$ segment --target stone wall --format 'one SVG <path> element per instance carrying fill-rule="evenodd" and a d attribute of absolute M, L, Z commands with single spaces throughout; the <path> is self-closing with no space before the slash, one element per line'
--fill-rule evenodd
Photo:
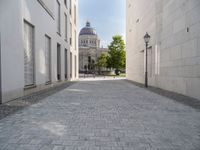
<path fill-rule="evenodd" d="M 151 40 L 149 44 L 151 47 L 148 51 L 148 71 L 149 85 L 157 87 L 167 90 L 172 91 L 196 98 L 200 99 L 200 28 L 200 0 L 152 0 L 147 2 L 146 0 L 127 0 L 127 43 L 126 47 L 127 51 L 127 78 L 137 82 L 144 83 L 145 58 L 144 53 L 145 46 L 143 37 L 147 31 L 151 36 Z"/>

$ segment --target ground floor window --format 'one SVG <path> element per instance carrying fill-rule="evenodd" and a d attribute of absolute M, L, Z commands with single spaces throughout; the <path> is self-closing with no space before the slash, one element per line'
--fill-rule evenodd
<path fill-rule="evenodd" d="M 61 80 L 61 45 L 59 44 L 57 44 L 57 79 L 58 81 Z"/>
<path fill-rule="evenodd" d="M 68 71 L 68 56 L 67 52 L 68 52 L 66 48 L 65 51 L 65 79 L 69 78 L 67 77 Z"/>
<path fill-rule="evenodd" d="M 49 36 L 45 35 L 45 77 L 46 83 L 52 82 L 51 81 L 51 38 Z"/>
<path fill-rule="evenodd" d="M 70 52 L 70 76 L 72 79 L 72 52 Z"/>
<path fill-rule="evenodd" d="M 29 23 L 25 21 L 24 22 L 24 78 L 25 86 L 30 86 L 35 84 L 35 79 L 34 72 L 35 74 L 34 62 L 35 64 L 34 55 L 34 26 Z"/>
<path fill-rule="evenodd" d="M 75 60 L 74 58 L 75 64 L 74 62 L 75 68 L 75 79 L 77 76 L 77 56 L 75 54 Z"/>

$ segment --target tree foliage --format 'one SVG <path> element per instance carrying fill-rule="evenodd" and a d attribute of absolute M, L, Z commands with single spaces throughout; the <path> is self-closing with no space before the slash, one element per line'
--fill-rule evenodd
<path fill-rule="evenodd" d="M 117 70 L 121 69 L 125 69 L 126 56 L 125 49 L 125 44 L 123 39 L 122 36 L 116 35 L 117 36 L 113 36 L 113 40 L 109 46 L 108 47 L 109 50 L 108 55 L 107 64 L 108 68 L 113 68 Z"/>
<path fill-rule="evenodd" d="M 104 54 L 100 54 L 102 55 L 97 59 L 96 66 L 99 68 L 106 68 L 107 66 L 107 56 L 108 58 L 107 54 L 103 53 Z"/>

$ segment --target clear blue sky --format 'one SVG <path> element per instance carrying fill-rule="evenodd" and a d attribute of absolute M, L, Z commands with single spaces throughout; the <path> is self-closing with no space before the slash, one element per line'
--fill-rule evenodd
<path fill-rule="evenodd" d="M 101 40 L 101 45 L 106 46 L 111 42 L 113 34 L 114 35 L 122 35 L 125 39 L 125 6 L 126 0 L 79 0 L 79 32 L 82 27 L 84 27 L 87 20 L 90 21 L 92 28 L 93 26 L 96 30 L 98 35 Z"/>

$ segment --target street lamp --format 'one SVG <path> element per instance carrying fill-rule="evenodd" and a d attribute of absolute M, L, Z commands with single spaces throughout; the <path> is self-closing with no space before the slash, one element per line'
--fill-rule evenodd
<path fill-rule="evenodd" d="M 144 35 L 144 39 L 146 46 L 146 64 L 145 77 L 145 86 L 147 89 L 148 85 L 148 67 L 147 69 L 148 65 L 148 57 L 147 59 L 148 55 L 148 44 L 150 40 L 151 37 L 150 36 L 146 31 L 145 37 Z"/>

